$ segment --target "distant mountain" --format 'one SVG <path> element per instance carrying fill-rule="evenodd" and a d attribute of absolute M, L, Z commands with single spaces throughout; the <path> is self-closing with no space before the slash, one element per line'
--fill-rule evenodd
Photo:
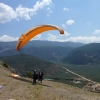
<path fill-rule="evenodd" d="M 76 47 L 74 48 L 84 45 L 83 43 L 79 43 L 69 42 L 62 42 L 50 41 L 36 40 L 32 40 L 34 41 L 30 41 L 23 47 L 36 47 L 49 46 L 54 46 L 52 47 L 58 46 L 71 47 Z M 1 49 L 8 48 L 15 48 L 17 43 L 17 41 L 13 41 L 15 42 L 0 42 L 0 52 L 1 50 Z"/>
<path fill-rule="evenodd" d="M 16 41 L 14 42 L 0 42 L 0 52 L 3 51 L 7 50 L 14 49 L 17 42 Z"/>
<path fill-rule="evenodd" d="M 65 42 L 55 42 L 47 41 L 43 41 L 33 40 L 35 41 L 31 41 L 26 44 L 25 47 L 23 47 L 20 51 L 16 51 L 15 49 L 16 47 L 16 43 L 18 42 L 0 42 L 0 54 L 1 58 L 3 56 L 10 56 L 18 54 L 24 54 L 22 53 L 35 56 L 43 59 L 47 60 L 51 61 L 49 60 L 62 59 L 64 57 L 75 48 L 79 47 L 80 46 L 85 45 L 81 43 Z"/>
<path fill-rule="evenodd" d="M 41 47 L 45 46 L 56 47 L 60 46 L 67 47 L 74 47 L 74 48 L 84 45 L 83 43 L 79 43 L 69 42 L 63 42 L 49 41 L 38 40 L 34 40 L 29 42 L 24 46 L 27 47 Z"/>
<path fill-rule="evenodd" d="M 29 55 L 24 54 L 21 54 L 17 55 L 4 57 L 0 57 L 0 61 L 2 61 L 9 65 L 10 66 L 15 69 L 20 73 L 23 75 L 25 75 L 27 71 L 28 72 L 33 72 L 36 68 L 36 70 L 40 70 L 41 69 L 44 73 L 48 75 L 51 74 L 58 73 L 59 72 L 63 72 L 64 70 L 55 64 L 50 62 L 45 61 L 45 60 L 34 57 Z"/>
<path fill-rule="evenodd" d="M 71 47 L 62 47 L 60 46 L 56 47 L 52 47 L 44 46 L 42 47 L 35 47 L 25 48 L 20 51 L 20 53 L 24 52 L 23 53 L 35 56 L 49 61 L 57 59 L 61 59 L 65 56 L 71 51 L 74 49 Z"/>
<path fill-rule="evenodd" d="M 100 43 L 93 43 L 89 44 L 79 47 L 75 49 L 71 52 L 70 52 L 66 58 L 64 58 L 62 62 L 67 63 L 80 65 L 93 64 L 100 64 Z"/>

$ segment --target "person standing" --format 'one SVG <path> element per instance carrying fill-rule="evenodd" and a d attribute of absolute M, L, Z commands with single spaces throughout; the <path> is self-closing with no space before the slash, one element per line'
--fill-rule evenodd
<path fill-rule="evenodd" d="M 42 84 L 43 77 L 43 73 L 44 72 L 40 71 L 40 80 Z"/>
<path fill-rule="evenodd" d="M 33 85 L 36 85 L 37 75 L 36 70 L 34 70 L 33 77 Z"/>
<path fill-rule="evenodd" d="M 40 72 L 38 72 L 38 83 L 40 80 Z"/>

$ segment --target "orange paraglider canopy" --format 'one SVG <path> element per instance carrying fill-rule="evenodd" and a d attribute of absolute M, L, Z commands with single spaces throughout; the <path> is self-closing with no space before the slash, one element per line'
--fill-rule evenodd
<path fill-rule="evenodd" d="M 13 74 L 12 72 L 11 76 L 13 77 L 20 78 L 20 76 L 16 74 Z"/>
<path fill-rule="evenodd" d="M 51 30 L 59 30 L 60 34 L 64 34 L 64 32 L 60 27 L 52 25 L 39 25 L 31 29 L 23 34 L 22 34 L 17 43 L 16 48 L 17 51 L 21 49 L 29 40 L 42 32 L 48 31 Z"/>

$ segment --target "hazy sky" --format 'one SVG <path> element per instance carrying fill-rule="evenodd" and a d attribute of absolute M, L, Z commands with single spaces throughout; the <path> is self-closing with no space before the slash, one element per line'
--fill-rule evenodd
<path fill-rule="evenodd" d="M 59 31 L 48 31 L 41 34 L 35 37 L 34 39 L 40 40 L 59 41 L 67 41 L 78 42 L 87 43 L 96 42 L 100 42 L 100 0 L 0 0 L 0 41 L 13 41 L 18 40 L 18 39 L 21 35 L 21 34 L 25 32 L 31 28 L 36 26 L 37 25 L 48 24 L 52 24 L 61 27 L 65 32 L 65 34 L 64 35 L 60 35 Z"/>

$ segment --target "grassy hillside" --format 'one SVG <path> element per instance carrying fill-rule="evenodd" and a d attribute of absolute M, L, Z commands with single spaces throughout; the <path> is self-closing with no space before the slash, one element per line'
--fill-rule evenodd
<path fill-rule="evenodd" d="M 79 47 L 75 49 L 64 59 L 63 60 L 64 63 L 67 63 L 80 65 L 95 64 L 100 64 L 100 43 L 93 43 L 89 44 Z"/>
<path fill-rule="evenodd" d="M 45 81 L 44 79 L 42 84 L 38 83 L 37 85 L 32 85 L 32 79 L 21 77 L 20 79 L 12 78 L 11 76 L 11 72 L 6 68 L 0 65 L 0 86 L 2 86 L 2 88 L 0 90 L 0 100 L 8 100 L 12 99 L 17 100 L 99 100 L 100 98 L 100 94 L 96 93 L 92 93 L 88 91 L 86 91 L 82 89 L 76 88 L 72 86 L 60 83 L 49 81 Z"/>
<path fill-rule="evenodd" d="M 64 72 L 64 70 L 55 64 L 50 62 L 45 61 L 45 60 L 34 57 L 29 55 L 23 54 L 18 54 L 20 55 L 10 56 L 4 57 L 0 57 L 0 60 L 4 62 L 10 66 L 15 69 L 22 75 L 26 75 L 26 72 L 32 72 L 32 74 L 35 69 L 39 71 L 41 69 L 46 75 L 53 74 L 57 73 Z"/>

